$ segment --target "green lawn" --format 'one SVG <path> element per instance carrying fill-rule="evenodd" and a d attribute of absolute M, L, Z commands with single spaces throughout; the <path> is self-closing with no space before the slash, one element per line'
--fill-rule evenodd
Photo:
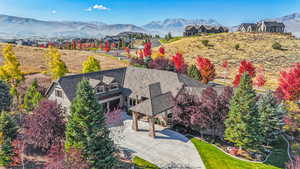
<path fill-rule="evenodd" d="M 137 156 L 136 155 L 133 159 L 133 163 L 135 164 L 138 169 L 160 169 L 159 167 L 141 158 Z"/>
<path fill-rule="evenodd" d="M 183 38 L 184 37 L 174 37 L 169 40 L 164 39 L 160 39 L 160 41 L 162 44 L 166 44 L 169 43 L 174 42 Z"/>
<path fill-rule="evenodd" d="M 195 146 L 199 153 L 206 167 L 206 169 L 278 169 L 280 168 L 271 165 L 258 163 L 249 162 L 240 160 L 232 157 L 226 154 L 217 148 L 210 144 L 200 140 L 196 138 L 192 138 L 191 140 Z M 276 155 L 274 154 L 274 156 L 278 156 Z"/>

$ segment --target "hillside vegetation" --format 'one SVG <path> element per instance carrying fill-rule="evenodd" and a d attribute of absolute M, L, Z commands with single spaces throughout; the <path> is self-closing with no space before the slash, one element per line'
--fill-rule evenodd
<path fill-rule="evenodd" d="M 274 89 L 277 85 L 277 81 L 279 77 L 279 72 L 284 69 L 291 66 L 295 63 L 300 61 L 300 40 L 287 35 L 266 33 L 262 34 L 254 33 L 242 33 L 236 32 L 234 33 L 225 33 L 212 35 L 192 37 L 186 37 L 171 43 L 164 44 L 166 51 L 166 56 L 174 56 L 177 51 L 182 52 L 184 55 L 186 61 L 190 64 L 195 63 L 195 57 L 200 56 L 207 57 L 213 61 L 217 68 L 219 78 L 223 76 L 222 72 L 223 70 L 221 66 L 223 61 L 226 60 L 229 62 L 230 71 L 229 75 L 231 79 L 236 73 L 240 61 L 244 59 L 252 62 L 257 66 L 264 65 L 267 82 L 266 87 Z M 271 47 L 276 42 L 282 45 L 282 50 L 276 50 Z M 202 42 L 204 40 L 208 40 L 209 42 L 208 46 L 204 46 Z M 240 48 L 238 50 L 234 47 L 239 44 Z"/>
<path fill-rule="evenodd" d="M 82 68 L 82 64 L 88 57 L 89 56 L 95 56 L 95 58 L 99 60 L 101 64 L 101 69 L 104 70 L 123 67 L 127 66 L 127 63 L 125 63 L 113 57 L 107 56 L 93 52 L 86 51 L 70 50 L 60 50 L 62 57 L 63 60 L 67 65 L 71 73 L 77 73 L 81 72 Z M 47 49 L 38 48 L 34 47 L 22 46 L 15 46 L 14 51 L 19 59 L 21 63 L 21 70 L 25 73 L 33 73 L 45 71 L 47 67 L 44 55 Z M 0 43 L 0 65 L 1 65 L 3 61 L 2 50 L 5 45 Z"/>

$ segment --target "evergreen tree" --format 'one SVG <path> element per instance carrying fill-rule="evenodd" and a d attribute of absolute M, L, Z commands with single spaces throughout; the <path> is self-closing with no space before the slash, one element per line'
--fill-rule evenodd
<path fill-rule="evenodd" d="M 89 56 L 87 60 L 83 63 L 83 68 L 82 72 L 85 73 L 100 71 L 101 67 L 100 69 L 100 64 L 98 60 L 94 57 L 93 56 Z"/>
<path fill-rule="evenodd" d="M 4 83 L 4 82 L 0 80 L 0 112 L 4 111 L 8 111 L 10 107 L 12 99 L 10 94 L 9 91 L 10 91 L 9 86 Z"/>
<path fill-rule="evenodd" d="M 0 166 L 8 166 L 12 161 L 13 156 L 14 154 L 13 152 L 12 141 L 16 138 L 17 134 L 17 127 L 15 122 L 9 113 L 5 112 L 1 112 L 3 113 L 0 113 Z"/>
<path fill-rule="evenodd" d="M 68 71 L 66 64 L 62 61 L 60 52 L 56 49 L 52 47 L 50 47 L 46 54 L 46 56 L 50 71 L 53 79 L 57 79 L 65 75 Z"/>
<path fill-rule="evenodd" d="M 197 68 L 197 66 L 195 65 L 191 65 L 190 67 L 189 65 L 188 72 L 188 76 L 196 80 L 201 81 L 201 74 Z"/>
<path fill-rule="evenodd" d="M 39 101 L 42 99 L 42 95 L 38 90 L 38 83 L 36 79 L 32 82 L 32 84 L 27 90 L 24 97 L 24 107 L 27 111 L 31 111 L 38 106 Z"/>
<path fill-rule="evenodd" d="M 283 124 L 283 116 L 286 112 L 284 108 L 283 104 L 278 104 L 275 97 L 273 95 L 270 91 L 263 96 L 262 95 L 257 103 L 257 104 L 259 115 L 259 124 L 264 143 L 269 143 L 272 141 L 276 140 L 282 130 Z"/>
<path fill-rule="evenodd" d="M 234 143 L 241 148 L 246 148 L 244 149 L 252 148 L 257 149 L 261 144 L 261 137 L 259 131 L 258 114 L 256 104 L 256 94 L 252 86 L 252 79 L 246 71 L 241 78 L 241 82 L 239 86 L 236 90 L 234 95 L 230 103 L 230 110 L 227 118 L 225 121 L 226 130 L 225 131 L 225 139 L 229 141 Z"/>
<path fill-rule="evenodd" d="M 115 160 L 114 154 L 115 150 L 113 142 L 109 137 L 109 131 L 106 125 L 104 111 L 101 105 L 97 102 L 94 91 L 89 84 L 88 80 L 82 80 L 79 84 L 76 92 L 76 96 L 71 105 L 71 115 L 67 125 L 66 140 L 65 146 L 67 151 L 73 148 L 78 148 L 84 150 L 84 154 L 86 158 L 91 162 L 92 168 L 99 169 L 110 169 L 114 166 Z"/>

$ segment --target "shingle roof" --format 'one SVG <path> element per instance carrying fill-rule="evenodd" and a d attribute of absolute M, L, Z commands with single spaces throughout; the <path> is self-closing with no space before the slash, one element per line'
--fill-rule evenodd
<path fill-rule="evenodd" d="M 169 92 L 163 94 L 158 91 L 155 91 L 155 95 L 151 95 L 152 97 L 138 104 L 131 108 L 130 109 L 130 110 L 141 113 L 145 115 L 152 116 L 154 116 L 158 114 L 166 111 L 172 108 L 174 105 L 173 97 L 171 93 Z M 155 83 L 148 86 L 149 93 L 155 88 L 159 88 L 160 84 L 159 83 Z"/>
<path fill-rule="evenodd" d="M 122 85 L 124 80 L 124 76 L 125 74 L 126 68 L 118 68 L 120 69 L 107 70 L 98 72 L 94 72 L 90 73 L 73 75 L 61 77 L 58 81 L 57 83 L 59 84 L 65 93 L 68 99 L 71 101 L 75 98 L 77 85 L 81 80 L 85 78 L 88 79 L 96 79 L 102 81 L 104 76 L 113 77 L 115 80 L 116 81 Z"/>
<path fill-rule="evenodd" d="M 102 71 L 84 74 L 73 75 L 61 77 L 57 82 L 61 87 L 65 93 L 70 102 L 75 98 L 77 85 L 83 78 L 89 79 L 93 86 L 97 85 L 99 81 L 103 82 L 103 80 L 107 82 L 111 82 L 112 80 L 119 83 L 123 94 L 127 96 L 141 96 L 149 98 L 159 95 L 162 93 L 166 93 L 170 92 L 173 97 L 176 97 L 183 88 L 183 87 L 192 88 L 206 88 L 212 84 L 207 85 L 193 79 L 185 75 L 169 71 L 133 67 L 129 66 L 130 67 Z M 149 90 L 149 84 L 150 85 L 151 93 Z"/>

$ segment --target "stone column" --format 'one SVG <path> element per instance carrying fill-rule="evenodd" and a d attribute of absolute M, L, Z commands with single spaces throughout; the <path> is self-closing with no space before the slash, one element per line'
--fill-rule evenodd
<path fill-rule="evenodd" d="M 136 112 L 132 112 L 133 121 L 132 122 L 132 128 L 134 131 L 138 131 L 138 124 L 137 113 Z"/>
<path fill-rule="evenodd" d="M 154 117 L 149 117 L 149 136 L 153 138 L 155 138 L 155 128 Z"/>

